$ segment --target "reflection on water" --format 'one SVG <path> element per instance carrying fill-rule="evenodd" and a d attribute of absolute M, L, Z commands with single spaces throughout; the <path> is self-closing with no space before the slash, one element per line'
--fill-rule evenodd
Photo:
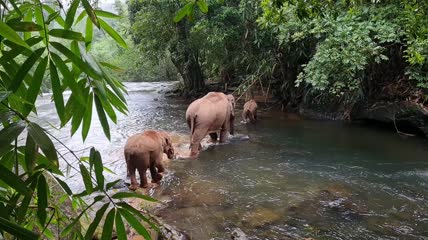
<path fill-rule="evenodd" d="M 210 147 L 199 155 L 198 160 L 174 160 L 169 165 L 167 176 L 153 193 L 155 197 L 171 199 L 167 207 L 158 213 L 165 221 L 178 227 L 194 239 L 230 239 L 230 231 L 239 227 L 252 239 L 300 239 L 304 237 L 335 239 L 428 239 L 428 145 L 426 140 L 413 138 L 403 139 L 392 132 L 333 122 L 305 121 L 288 120 L 282 113 L 264 112 L 260 116 L 260 121 L 255 125 L 245 125 L 236 121 L 236 136 L 227 144 Z M 112 141 L 108 142 L 103 135 L 101 127 L 95 116 L 88 139 L 82 145 L 79 131 L 73 138 L 61 137 L 67 146 L 74 150 L 85 149 L 93 145 L 101 151 L 104 163 L 116 174 L 107 173 L 110 179 L 127 178 L 122 150 L 128 136 L 148 128 L 171 131 L 176 139 L 186 139 L 188 132 L 184 119 L 187 103 L 181 100 L 164 98 L 161 92 L 172 83 L 129 83 L 130 92 L 127 98 L 129 109 L 129 116 L 119 115 L 118 125 L 112 127 Z M 43 120 L 58 124 L 51 116 L 55 110 L 48 97 L 42 100 L 39 115 Z M 71 171 L 71 176 L 68 180 L 76 191 L 83 189 L 81 178 Z M 68 136 L 69 128 L 54 132 L 57 136 Z M 88 151 L 81 151 L 78 156 L 85 155 Z M 183 143 L 182 150 L 189 146 Z"/>

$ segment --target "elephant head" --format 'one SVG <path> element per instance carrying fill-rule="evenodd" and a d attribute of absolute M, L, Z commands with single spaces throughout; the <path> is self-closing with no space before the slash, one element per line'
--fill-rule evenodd
<path fill-rule="evenodd" d="M 162 139 L 162 145 L 164 154 L 165 153 L 169 159 L 173 159 L 174 155 L 174 148 L 173 148 L 171 139 L 167 132 L 159 132 L 159 136 L 160 135 Z"/>
<path fill-rule="evenodd" d="M 228 93 L 227 98 L 229 102 L 230 117 L 229 118 L 229 131 L 232 136 L 234 133 L 234 127 L 235 109 L 235 99 L 233 95 Z"/>

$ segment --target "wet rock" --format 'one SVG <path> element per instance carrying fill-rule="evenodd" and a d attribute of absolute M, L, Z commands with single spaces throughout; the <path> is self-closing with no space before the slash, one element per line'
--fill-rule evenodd
<path fill-rule="evenodd" d="M 155 101 L 159 101 L 159 99 L 157 98 L 152 99 Z"/>
<path fill-rule="evenodd" d="M 245 233 L 239 228 L 235 228 L 232 232 L 231 235 L 231 239 L 234 240 L 247 240 L 247 237 Z"/>
<path fill-rule="evenodd" d="M 369 106 L 362 104 L 354 107 L 351 113 L 351 120 L 371 120 L 385 123 L 391 125 L 396 124 L 398 129 L 404 132 L 415 133 L 421 133 L 428 137 L 428 108 L 420 104 L 412 102 L 400 102 L 396 103 L 386 102 L 378 102 Z"/>
<path fill-rule="evenodd" d="M 278 213 L 273 211 L 273 210 L 265 208 L 258 208 L 251 212 L 250 212 L 245 215 L 244 216 L 242 220 L 243 223 L 253 228 L 255 228 L 274 223 L 274 222 L 279 220 L 280 218 L 281 220 L 281 215 Z"/>

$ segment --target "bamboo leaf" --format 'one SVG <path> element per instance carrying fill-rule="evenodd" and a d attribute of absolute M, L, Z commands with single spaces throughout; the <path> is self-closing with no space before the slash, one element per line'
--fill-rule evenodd
<path fill-rule="evenodd" d="M 112 237 L 112 232 L 114 222 L 115 214 L 115 208 L 112 208 L 108 214 L 107 215 L 104 223 L 103 228 L 101 239 L 102 240 L 110 240 Z"/>
<path fill-rule="evenodd" d="M 187 3 L 186 5 L 179 10 L 174 18 L 174 22 L 176 22 L 176 23 L 182 20 L 183 17 L 187 15 L 190 15 L 191 10 L 194 4 L 193 0 L 192 2 Z"/>
<path fill-rule="evenodd" d="M 126 70 L 124 69 L 119 67 L 106 62 L 98 62 L 102 65 L 108 68 L 109 68 L 114 71 L 120 72 L 124 72 Z"/>
<path fill-rule="evenodd" d="M 93 148 L 91 148 L 91 153 L 94 153 L 92 154 L 91 155 L 92 159 L 89 160 L 92 162 L 93 162 L 94 166 L 95 173 L 97 181 L 97 183 L 100 189 L 104 189 L 104 179 L 105 181 L 103 174 L 103 166 L 101 157 L 100 153 Z"/>
<path fill-rule="evenodd" d="M 120 18 L 122 17 L 113 13 L 97 9 L 98 10 L 94 10 L 95 14 L 98 16 L 108 18 Z"/>
<path fill-rule="evenodd" d="M 51 7 L 47 4 L 44 4 L 42 5 L 43 9 L 44 9 L 50 14 L 48 18 L 48 19 L 54 14 L 56 14 L 56 11 Z M 54 18 L 57 23 L 61 26 L 63 27 L 65 26 L 65 22 L 61 15 L 59 14 Z"/>
<path fill-rule="evenodd" d="M 46 25 L 48 25 L 59 16 L 60 16 L 60 11 L 55 11 L 57 12 L 54 12 L 50 14 L 49 15 L 46 21 L 45 22 Z"/>
<path fill-rule="evenodd" d="M 83 140 L 85 140 L 89 131 L 92 118 L 92 114 L 93 98 L 93 93 L 90 93 L 88 100 L 87 98 L 87 103 L 83 117 L 82 136 Z"/>
<path fill-rule="evenodd" d="M 58 29 L 51 29 L 48 33 L 49 35 L 60 38 L 72 40 L 83 41 L 85 40 L 83 36 L 80 32 L 70 31 L 72 30 Z"/>
<path fill-rule="evenodd" d="M 95 78 L 99 78 L 101 76 L 88 66 L 89 65 L 82 61 L 82 59 L 74 53 L 67 48 L 61 44 L 57 42 L 50 42 L 51 45 L 68 58 L 82 71 Z"/>
<path fill-rule="evenodd" d="M 94 10 L 88 1 L 89 0 L 82 0 L 82 3 L 86 12 L 88 16 L 95 25 L 99 28 L 100 26 L 99 20 L 95 14 Z"/>
<path fill-rule="evenodd" d="M 89 18 L 87 18 L 86 23 L 85 40 L 87 49 L 91 48 L 90 47 L 90 43 L 92 42 L 93 36 L 93 24 Z"/>
<path fill-rule="evenodd" d="M 40 58 L 43 53 L 45 50 L 45 48 L 39 48 L 31 54 L 21 66 L 18 70 L 12 82 L 9 86 L 8 89 L 13 92 L 17 91 L 25 77 L 29 71 L 35 64 Z"/>
<path fill-rule="evenodd" d="M 149 240 L 151 240 L 151 237 L 147 230 L 145 228 L 131 213 L 124 209 L 118 208 L 118 209 L 120 213 L 135 230 L 146 239 Z"/>
<path fill-rule="evenodd" d="M 39 63 L 39 64 L 36 69 L 33 76 L 33 79 L 27 91 L 27 95 L 25 99 L 28 102 L 32 104 L 25 104 L 24 106 L 23 115 L 26 116 L 30 113 L 33 107 L 38 95 L 39 94 L 43 79 L 47 65 L 48 59 L 49 58 L 45 57 Z"/>
<path fill-rule="evenodd" d="M 26 48 L 30 49 L 30 46 L 10 27 L 5 23 L 1 21 L 0 22 L 0 35 L 8 39 L 13 42 Z"/>
<path fill-rule="evenodd" d="M 37 215 L 41 225 L 43 226 L 45 223 L 47 214 L 46 209 L 48 205 L 48 188 L 47 183 L 45 177 L 41 174 L 38 181 L 37 188 L 37 205 L 38 209 L 37 211 Z"/>
<path fill-rule="evenodd" d="M 106 190 L 109 190 L 119 182 L 122 180 L 119 179 L 117 180 L 116 180 L 112 182 L 107 183 L 106 186 Z"/>
<path fill-rule="evenodd" d="M 103 108 L 100 100 L 98 96 L 96 95 L 94 95 L 95 104 L 98 115 L 99 120 L 100 120 L 104 133 L 109 140 L 110 140 L 110 131 L 108 122 Z"/>
<path fill-rule="evenodd" d="M 85 187 L 87 194 L 91 194 L 93 192 L 93 188 L 90 174 L 86 167 L 82 164 L 79 165 L 79 166 L 82 177 Z"/>
<path fill-rule="evenodd" d="M 201 11 L 201 12 L 206 13 L 208 12 L 208 6 L 205 0 L 197 0 L 197 2 L 196 2 L 198 6 Z"/>
<path fill-rule="evenodd" d="M 149 201 L 154 202 L 158 202 L 157 200 L 148 196 L 141 194 L 140 194 L 133 192 L 118 192 L 113 195 L 112 198 L 116 199 L 131 198 L 131 197 L 136 198 L 140 198 Z"/>
<path fill-rule="evenodd" d="M 101 28 L 105 30 L 118 44 L 124 48 L 127 48 L 127 45 L 123 38 L 109 25 L 103 20 L 101 19 L 99 19 L 99 21 Z"/>
<path fill-rule="evenodd" d="M 0 130 L 0 146 L 4 146 L 8 145 L 14 141 L 20 134 L 24 129 L 25 127 L 25 125 L 23 121 L 19 121 L 11 124 Z"/>
<path fill-rule="evenodd" d="M 120 240 L 126 240 L 127 238 L 125 227 L 123 221 L 119 212 L 116 213 L 115 222 L 117 237 L 117 239 Z"/>
<path fill-rule="evenodd" d="M 8 23 L 9 26 L 14 30 L 20 32 L 26 32 L 39 31 L 43 29 L 42 26 L 39 25 L 33 22 L 15 22 L 13 23 Z"/>
<path fill-rule="evenodd" d="M 30 193 L 30 191 L 26 185 L 24 181 L 22 181 L 20 177 L 16 175 L 8 169 L 2 165 L 0 163 L 0 170 L 1 174 L 0 175 L 0 179 L 18 192 L 22 194 L 26 195 Z"/>
<path fill-rule="evenodd" d="M 19 238 L 23 239 L 27 239 L 31 240 L 34 239 L 38 239 L 39 235 L 31 231 L 12 222 L 2 217 L 0 217 L 0 229 L 1 229 Z"/>
<path fill-rule="evenodd" d="M 51 57 L 62 74 L 65 82 L 67 83 L 67 85 L 71 90 L 73 94 L 82 106 L 84 106 L 85 102 L 81 93 L 81 89 L 76 82 L 72 74 L 68 68 L 66 64 L 57 54 L 53 53 L 51 53 Z"/>
<path fill-rule="evenodd" d="M 86 11 L 82 11 L 79 15 L 77 19 L 75 24 L 78 24 L 86 15 L 87 17 L 87 15 Z"/>
<path fill-rule="evenodd" d="M 65 112 L 64 107 L 64 101 L 62 93 L 62 89 L 58 74 L 57 69 L 52 60 L 51 59 L 49 66 L 50 69 L 51 83 L 54 101 L 57 112 L 62 124 L 64 123 L 64 116 Z"/>
<path fill-rule="evenodd" d="M 34 141 L 28 133 L 27 135 L 25 147 L 25 157 L 24 155 L 25 160 L 25 164 L 27 172 L 31 175 L 31 174 L 33 171 L 35 165 L 36 157 L 37 152 L 38 148 Z"/>
<path fill-rule="evenodd" d="M 110 203 L 109 202 L 105 204 L 96 212 L 96 213 L 95 217 L 89 226 L 87 231 L 85 235 L 85 239 L 88 240 L 92 239 L 94 233 L 99 223 L 108 207 Z"/>
<path fill-rule="evenodd" d="M 67 12 L 66 17 L 65 24 L 64 28 L 69 30 L 72 25 L 75 17 L 76 12 L 80 2 L 80 0 L 73 0 L 70 7 Z"/>
<path fill-rule="evenodd" d="M 140 218 L 151 226 L 154 230 L 159 232 L 159 228 L 151 221 L 146 217 L 138 210 L 129 205 L 128 203 L 124 202 L 121 202 L 117 203 L 117 205 L 125 209 L 131 213 L 132 213 L 136 216 Z"/>
<path fill-rule="evenodd" d="M 66 193 L 71 196 L 72 194 L 72 192 L 68 185 L 63 181 L 57 177 L 54 177 L 56 180 L 61 186 Z"/>
<path fill-rule="evenodd" d="M 43 153 L 46 155 L 47 159 L 51 161 L 54 165 L 54 166 L 58 167 L 58 158 L 55 147 L 54 146 L 50 138 L 45 133 L 43 128 L 42 128 L 37 124 L 33 122 L 31 122 L 30 124 L 29 122 L 27 129 L 30 135 L 36 143 L 38 145 L 39 145 Z"/>

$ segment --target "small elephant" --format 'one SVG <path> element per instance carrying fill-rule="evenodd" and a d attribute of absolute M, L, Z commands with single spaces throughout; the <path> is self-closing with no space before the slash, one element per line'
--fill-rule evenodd
<path fill-rule="evenodd" d="M 218 136 L 217 132 L 220 131 L 220 142 L 225 142 L 227 138 L 228 132 L 233 135 L 234 133 L 234 120 L 235 98 L 231 95 L 226 95 L 220 92 L 211 92 L 202 97 L 192 102 L 187 109 L 186 114 L 186 120 L 191 133 L 191 145 L 190 143 L 191 152 L 190 157 L 196 157 L 201 149 L 201 140 L 208 134 L 209 134 L 213 142 L 217 141 Z"/>
<path fill-rule="evenodd" d="M 131 136 L 127 141 L 124 149 L 124 153 L 127 166 L 128 173 L 131 179 L 131 184 L 130 189 L 134 190 L 138 188 L 135 172 L 137 168 L 140 176 L 140 187 L 147 188 L 148 186 L 146 172 L 149 167 L 153 183 L 158 183 L 162 178 L 162 174 L 165 170 L 162 161 L 163 157 L 163 153 L 167 154 L 168 159 L 172 159 L 174 156 L 174 149 L 169 136 L 166 132 L 151 130 L 147 130 L 142 133 Z"/>
<path fill-rule="evenodd" d="M 257 119 L 257 104 L 255 100 L 251 99 L 244 104 L 244 106 L 242 114 L 242 119 L 246 122 L 250 121 L 251 123 L 255 123 Z"/>

